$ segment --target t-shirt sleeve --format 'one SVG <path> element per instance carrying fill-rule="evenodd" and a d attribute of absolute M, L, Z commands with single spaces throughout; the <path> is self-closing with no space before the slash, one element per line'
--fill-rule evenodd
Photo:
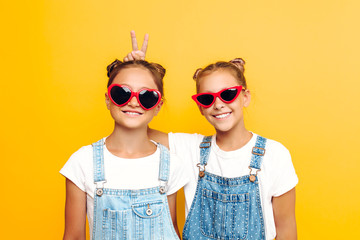
<path fill-rule="evenodd" d="M 61 174 L 72 182 L 83 191 L 86 192 L 86 184 L 85 186 L 86 178 L 86 167 L 90 167 L 85 164 L 84 160 L 89 159 L 88 152 L 87 150 L 86 152 L 86 147 L 81 147 L 77 152 L 73 153 L 69 159 L 60 171 Z"/>
<path fill-rule="evenodd" d="M 181 158 L 188 157 L 189 154 L 192 154 L 192 149 L 197 149 L 203 137 L 202 135 L 198 134 L 178 133 L 173 133 L 171 132 L 168 134 L 169 138 L 169 144 L 170 152 L 174 153 Z"/>
<path fill-rule="evenodd" d="M 189 179 L 189 171 L 190 170 L 186 169 L 188 165 L 183 163 L 181 159 L 176 155 L 172 153 L 170 155 L 170 174 L 168 184 L 168 188 L 167 195 L 170 195 L 176 192 L 181 188 L 188 183 Z"/>
<path fill-rule="evenodd" d="M 289 191 L 296 186 L 298 182 L 298 178 L 295 171 L 292 161 L 290 153 L 284 146 L 279 143 L 277 143 L 276 149 L 276 153 L 274 157 L 274 176 L 272 186 L 272 196 L 276 197 L 280 196 Z"/>
<path fill-rule="evenodd" d="M 169 145 L 171 154 L 177 156 L 177 162 L 182 166 L 178 168 L 184 173 L 175 174 L 176 177 L 182 177 L 185 179 L 181 182 L 182 186 L 180 188 L 185 185 L 189 182 L 193 172 L 192 168 L 193 162 L 197 159 L 193 157 L 198 155 L 199 144 L 203 136 L 198 134 L 176 133 L 170 133 L 168 134 L 169 138 Z"/>

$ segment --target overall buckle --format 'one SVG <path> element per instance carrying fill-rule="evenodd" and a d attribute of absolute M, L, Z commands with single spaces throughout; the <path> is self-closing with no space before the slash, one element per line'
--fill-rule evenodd
<path fill-rule="evenodd" d="M 253 147 L 252 150 L 252 154 L 260 156 L 264 156 L 266 149 L 264 148 L 257 147 Z"/>

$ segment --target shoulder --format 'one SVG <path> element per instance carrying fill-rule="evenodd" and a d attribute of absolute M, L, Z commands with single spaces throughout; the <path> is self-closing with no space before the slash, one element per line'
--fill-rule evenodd
<path fill-rule="evenodd" d="M 275 156 L 285 156 L 290 155 L 289 150 L 281 143 L 275 140 L 265 137 L 264 138 L 266 139 L 266 143 L 265 147 L 266 151 L 266 155 Z M 259 136 L 258 134 L 254 133 L 253 133 L 256 138 Z"/>
<path fill-rule="evenodd" d="M 81 161 L 86 161 L 90 158 L 88 157 L 92 158 L 93 150 L 92 145 L 87 145 L 82 147 L 72 154 L 69 160 L 83 162 Z"/>
<path fill-rule="evenodd" d="M 163 145 L 168 148 L 169 148 L 169 145 L 168 134 L 154 129 L 148 128 L 148 134 L 149 138 Z"/>
<path fill-rule="evenodd" d="M 291 155 L 288 149 L 281 143 L 275 140 L 267 138 L 266 144 L 265 148 L 266 150 L 264 158 L 264 166 L 268 166 L 265 168 L 269 168 L 274 170 L 274 171 L 287 169 L 291 169 L 293 168 Z"/>
<path fill-rule="evenodd" d="M 70 168 L 75 168 L 79 169 L 86 168 L 91 164 L 88 163 L 92 163 L 93 150 L 91 145 L 87 145 L 82 147 L 72 154 L 64 166 L 62 170 L 62 171 L 66 171 L 72 169 Z"/>
<path fill-rule="evenodd" d="M 202 139 L 203 139 L 204 135 L 199 134 L 195 133 L 194 134 L 184 133 L 173 133 L 171 131 L 168 135 L 169 139 L 169 142 L 173 141 L 178 143 L 182 143 L 181 142 L 190 144 L 197 143 L 201 143 Z"/>
<path fill-rule="evenodd" d="M 290 153 L 288 149 L 281 143 L 277 141 L 271 139 L 267 139 L 266 148 L 268 151 L 269 149 L 270 154 L 275 155 L 289 155 Z"/>
<path fill-rule="evenodd" d="M 73 153 L 60 171 L 63 176 L 70 180 L 78 187 L 83 191 L 86 192 L 86 184 L 92 176 L 93 168 L 93 161 L 92 146 L 88 145 L 80 148 L 80 149 Z"/>

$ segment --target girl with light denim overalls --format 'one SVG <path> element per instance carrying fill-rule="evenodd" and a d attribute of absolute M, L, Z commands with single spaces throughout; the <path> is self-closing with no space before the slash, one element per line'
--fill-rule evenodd
<path fill-rule="evenodd" d="M 140 60 L 125 62 L 115 60 L 108 68 L 108 90 L 106 94 L 106 104 L 115 122 L 114 130 L 109 136 L 81 149 L 72 156 L 61 171 L 66 178 L 65 239 L 85 239 L 85 222 L 86 210 L 88 214 L 92 240 L 109 239 L 170 239 L 179 239 L 176 220 L 176 192 L 167 196 L 171 172 L 182 172 L 178 169 L 171 171 L 170 157 L 168 149 L 162 145 L 149 139 L 147 132 L 148 124 L 159 111 L 162 105 L 164 68 L 160 65 Z M 109 179 L 116 177 L 110 168 L 106 170 L 105 158 L 110 155 L 114 158 L 120 157 L 122 161 L 130 161 L 137 159 L 148 159 L 159 152 L 158 169 L 158 175 L 148 181 L 155 182 L 155 186 L 143 189 L 115 189 L 111 187 Z M 128 176 L 137 181 L 147 181 L 143 175 L 137 175 L 142 171 L 146 173 L 142 165 L 132 169 L 120 169 L 115 174 Z M 181 188 L 186 183 L 181 180 L 177 189 Z M 142 51 L 146 50 L 146 38 Z M 86 193 L 90 187 L 95 191 Z M 93 180 L 89 184 L 84 182 L 89 182 L 89 177 Z M 84 176 L 77 178 L 76 173 Z M 90 177 L 84 173 L 90 172 Z M 89 205 L 89 201 L 94 203 Z"/>
<path fill-rule="evenodd" d="M 150 130 L 151 134 L 158 137 L 163 144 L 169 144 L 172 151 L 188 162 L 192 176 L 189 182 L 184 188 L 187 217 L 183 232 L 183 239 L 195 240 L 206 239 L 226 239 L 269 240 L 274 238 L 279 239 L 293 240 L 297 238 L 295 214 L 295 187 L 298 181 L 288 150 L 281 144 L 273 140 L 264 138 L 247 130 L 244 123 L 243 109 L 249 105 L 251 96 L 243 74 L 245 61 L 238 58 L 228 62 L 218 62 L 197 70 L 194 76 L 196 83 L 197 94 L 192 97 L 197 104 L 201 113 L 214 127 L 217 135 L 206 137 L 196 134 L 172 133 L 168 135 L 155 130 Z M 145 58 L 145 52 L 133 51 L 126 56 L 125 60 Z"/>

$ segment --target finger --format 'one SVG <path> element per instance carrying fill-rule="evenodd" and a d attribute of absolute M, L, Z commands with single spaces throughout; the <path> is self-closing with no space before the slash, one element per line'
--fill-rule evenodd
<path fill-rule="evenodd" d="M 137 60 L 143 60 L 145 59 L 145 55 L 142 51 L 138 50 L 139 51 L 132 51 L 131 53 L 134 59 Z"/>
<path fill-rule="evenodd" d="M 131 33 L 132 49 L 133 50 L 135 51 L 138 50 L 138 46 L 136 38 L 136 35 L 134 30 L 133 30 L 129 33 Z"/>
<path fill-rule="evenodd" d="M 131 53 L 132 57 L 136 60 L 140 60 L 141 58 L 139 54 L 137 52 L 139 51 L 134 51 L 132 52 Z"/>
<path fill-rule="evenodd" d="M 124 57 L 123 61 L 126 62 L 130 61 L 129 60 L 128 57 Z"/>
<path fill-rule="evenodd" d="M 127 56 L 127 58 L 130 60 L 128 61 L 133 61 L 134 59 L 131 53 L 130 52 Z"/>
<path fill-rule="evenodd" d="M 142 46 L 141 51 L 145 53 L 143 54 L 146 54 L 148 43 L 149 38 L 149 34 L 145 34 L 144 40 Z"/>

